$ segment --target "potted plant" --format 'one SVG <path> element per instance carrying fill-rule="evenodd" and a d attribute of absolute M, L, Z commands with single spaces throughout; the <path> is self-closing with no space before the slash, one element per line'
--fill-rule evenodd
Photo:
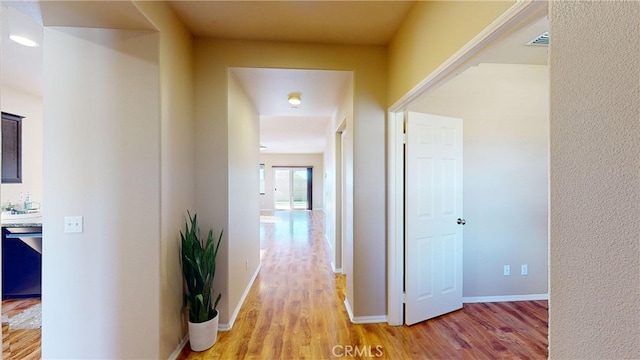
<path fill-rule="evenodd" d="M 223 234 L 222 230 L 216 242 L 213 236 L 213 230 L 209 230 L 206 240 L 201 238 L 197 218 L 197 214 L 193 216 L 188 212 L 189 220 L 185 225 L 185 232 L 180 231 L 181 239 L 180 257 L 184 282 L 184 290 L 185 300 L 189 315 L 189 321 L 188 326 L 190 346 L 193 351 L 203 351 L 213 346 L 217 340 L 218 324 L 218 315 L 217 306 L 221 298 L 221 293 L 212 301 L 214 295 L 213 284 L 216 268 L 216 258 Z"/>

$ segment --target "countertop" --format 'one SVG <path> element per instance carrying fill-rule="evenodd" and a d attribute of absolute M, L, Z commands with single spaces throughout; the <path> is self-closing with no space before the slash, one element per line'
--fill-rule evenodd
<path fill-rule="evenodd" d="M 33 228 L 42 227 L 42 223 L 34 222 L 26 222 L 22 223 L 18 222 L 11 222 L 9 223 L 3 223 L 0 225 L 4 228 Z"/>

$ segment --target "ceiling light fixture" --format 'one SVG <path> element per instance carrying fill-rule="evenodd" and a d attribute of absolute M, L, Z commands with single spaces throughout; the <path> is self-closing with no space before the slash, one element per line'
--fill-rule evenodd
<path fill-rule="evenodd" d="M 9 38 L 13 41 L 24 46 L 29 47 L 38 47 L 39 45 L 38 43 L 26 37 L 12 34 L 13 35 L 9 35 Z"/>
<path fill-rule="evenodd" d="M 292 93 L 288 95 L 288 100 L 289 104 L 296 106 L 301 104 L 301 97 L 300 93 Z"/>

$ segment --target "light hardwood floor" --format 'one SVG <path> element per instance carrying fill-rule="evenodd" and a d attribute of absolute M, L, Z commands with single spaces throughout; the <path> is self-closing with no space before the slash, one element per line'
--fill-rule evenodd
<path fill-rule="evenodd" d="M 41 329 L 23 330 L 9 330 L 9 323 L 2 323 L 2 359 L 20 360 L 25 359 L 41 359 Z M 40 303 L 40 299 L 17 299 L 13 300 L 2 300 L 2 315 L 6 316 L 10 318 L 35 305 Z"/>
<path fill-rule="evenodd" d="M 332 272 L 329 264 L 329 249 L 324 238 L 324 213 L 317 211 L 279 211 L 261 214 L 261 229 L 266 247 L 262 261 L 262 269 L 251 289 L 231 332 L 219 332 L 217 344 L 206 352 L 190 352 L 188 344 L 183 350 L 178 359 L 320 359 L 343 358 L 426 359 L 547 359 L 548 308 L 546 301 L 475 304 L 465 304 L 464 309 L 412 326 L 389 326 L 385 324 L 373 324 L 355 325 L 350 322 L 344 306 L 345 290 L 345 277 Z M 383 264 L 385 259 L 371 259 Z"/>
<path fill-rule="evenodd" d="M 191 353 L 187 344 L 178 359 L 328 359 L 332 358 L 431 359 L 547 359 L 547 326 L 548 310 L 546 301 L 536 301 L 478 304 L 466 304 L 462 310 L 409 327 L 380 324 L 351 325 L 344 305 L 345 277 L 332 273 L 329 264 L 329 250 L 324 239 L 324 220 L 322 212 L 279 212 L 263 214 L 261 224 L 266 246 L 262 261 L 262 269 L 250 291 L 232 331 L 219 333 L 217 344 L 210 350 L 199 353 Z M 8 324 L 2 324 L 3 359 L 40 359 L 40 330 L 24 330 L 8 331 Z M 10 317 L 39 302 L 35 300 L 6 300 L 2 302 L 2 313 Z"/>

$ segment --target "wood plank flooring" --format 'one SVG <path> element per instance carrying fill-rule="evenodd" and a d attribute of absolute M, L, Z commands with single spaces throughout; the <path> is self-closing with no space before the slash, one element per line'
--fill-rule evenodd
<path fill-rule="evenodd" d="M 21 330 L 9 330 L 9 323 L 2 323 L 2 359 L 20 360 L 25 359 L 41 359 L 41 329 Z M 35 305 L 41 302 L 39 298 L 37 299 L 14 299 L 2 301 L 2 315 L 6 316 L 10 318 Z"/>
<path fill-rule="evenodd" d="M 338 358 L 361 359 L 372 358 L 393 359 L 547 359 L 548 307 L 546 301 L 535 301 L 500 303 L 466 304 L 463 309 L 413 326 L 389 326 L 385 324 L 351 324 L 343 303 L 345 295 L 345 277 L 332 272 L 329 264 L 329 250 L 324 238 L 324 220 L 322 211 L 279 211 L 261 214 L 261 229 L 266 247 L 262 261 L 262 269 L 251 289 L 231 331 L 219 333 L 217 342 L 212 349 L 199 353 L 191 352 L 187 344 L 178 359 L 334 359 Z"/>

